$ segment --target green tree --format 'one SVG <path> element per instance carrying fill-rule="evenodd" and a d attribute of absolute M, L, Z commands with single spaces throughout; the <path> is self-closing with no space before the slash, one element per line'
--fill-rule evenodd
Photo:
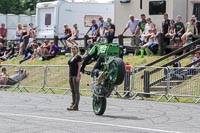
<path fill-rule="evenodd" d="M 56 0 L 0 0 L 0 13 L 7 14 L 11 13 L 12 14 L 26 14 L 28 15 L 35 14 L 36 8 L 36 4 L 39 2 L 43 2 L 54 1 Z"/>
<path fill-rule="evenodd" d="M 23 13 L 22 6 L 21 7 L 21 2 L 17 0 L 0 0 L 0 13 L 6 14 L 10 13 L 17 14 Z"/>

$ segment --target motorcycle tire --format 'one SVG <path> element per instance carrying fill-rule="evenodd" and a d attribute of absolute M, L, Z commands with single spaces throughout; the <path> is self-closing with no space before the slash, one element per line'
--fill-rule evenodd
<path fill-rule="evenodd" d="M 93 109 L 93 113 L 94 111 L 95 115 L 103 115 L 106 109 L 106 98 L 104 97 L 99 97 L 93 96 L 93 103 L 92 101 L 93 105 L 92 103 Z"/>
<path fill-rule="evenodd" d="M 115 69 L 111 71 L 113 71 L 111 76 L 112 76 L 113 81 L 115 85 L 119 85 L 123 82 L 125 74 L 125 65 L 124 61 L 120 58 L 115 58 L 111 63 L 109 67 L 110 71 L 111 69 Z"/>

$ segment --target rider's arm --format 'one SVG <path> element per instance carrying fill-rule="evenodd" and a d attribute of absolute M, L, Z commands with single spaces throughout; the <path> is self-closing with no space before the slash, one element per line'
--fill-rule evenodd
<path fill-rule="evenodd" d="M 85 58 L 82 63 L 81 72 L 84 72 L 85 66 L 91 63 L 88 62 L 91 62 L 92 58 L 97 54 L 97 47 L 95 46 L 93 46 L 91 50 L 89 52 Z"/>

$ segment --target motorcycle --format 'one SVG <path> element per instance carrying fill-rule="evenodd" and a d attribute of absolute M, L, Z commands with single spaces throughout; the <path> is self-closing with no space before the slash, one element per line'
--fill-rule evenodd
<path fill-rule="evenodd" d="M 121 57 L 121 53 L 120 46 L 117 44 L 108 44 L 105 53 L 104 59 L 105 61 L 101 70 L 97 69 L 93 70 L 92 72 L 90 71 L 85 71 L 86 74 L 91 75 L 92 73 L 93 81 L 90 85 L 90 88 L 93 95 L 93 99 L 92 103 L 93 111 L 96 115 L 103 115 L 106 109 L 107 102 L 106 99 L 107 98 L 109 97 L 116 86 L 121 84 L 122 83 L 124 79 L 125 69 L 125 65 L 124 61 L 119 57 Z"/>

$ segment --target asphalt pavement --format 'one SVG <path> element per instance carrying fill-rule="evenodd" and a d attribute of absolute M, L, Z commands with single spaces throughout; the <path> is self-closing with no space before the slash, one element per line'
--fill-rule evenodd
<path fill-rule="evenodd" d="M 67 111 L 66 108 L 70 105 L 71 101 L 71 96 L 67 95 L 43 94 L 24 93 L 20 93 L 0 91 L 0 133 L 199 133 L 200 131 L 200 104 L 196 104 L 176 103 L 163 103 L 163 102 L 131 100 L 119 99 L 107 98 L 107 108 L 105 114 L 102 116 L 97 116 L 93 114 L 92 107 L 92 97 L 82 97 L 80 102 L 79 111 Z"/>

